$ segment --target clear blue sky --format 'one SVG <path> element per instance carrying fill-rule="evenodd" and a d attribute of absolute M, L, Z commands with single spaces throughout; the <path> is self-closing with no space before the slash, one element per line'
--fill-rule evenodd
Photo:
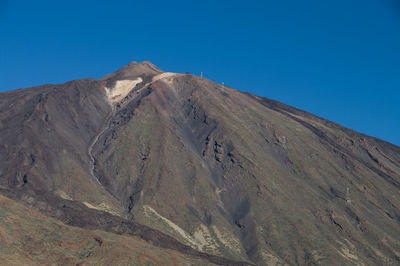
<path fill-rule="evenodd" d="M 69 80 L 91 77 L 96 79 L 133 61 L 150 61 L 166 71 L 199 74 L 202 70 L 207 77 L 217 82 L 223 81 L 231 87 L 281 101 L 324 117 L 356 130 L 400 145 L 400 5 L 398 0 L 337 0 L 227 1 L 89 1 L 28 1 L 0 0 L 0 91 L 4 91 L 50 83 L 61 83 Z"/>

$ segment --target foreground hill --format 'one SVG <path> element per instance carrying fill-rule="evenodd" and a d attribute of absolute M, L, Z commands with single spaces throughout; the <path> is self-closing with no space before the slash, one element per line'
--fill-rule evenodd
<path fill-rule="evenodd" d="M 90 79 L 73 81 L 60 85 L 48 85 L 0 94 L 0 193 L 34 210 L 72 226 L 140 237 L 156 247 L 172 249 L 187 256 L 221 264 L 378 265 L 400 264 L 400 147 L 356 132 L 308 113 L 271 100 L 235 90 L 192 75 L 163 72 L 150 63 L 133 63 L 99 80 Z M 351 201 L 347 201 L 346 188 Z"/>
<path fill-rule="evenodd" d="M 159 264 L 166 265 L 209 265 L 209 261 L 205 259 L 200 259 L 183 254 L 174 250 L 159 248 L 148 243 L 139 237 L 133 236 L 129 237 L 106 232 L 101 230 L 86 230 L 75 227 L 67 226 L 58 221 L 31 210 L 7 198 L 0 196 L 0 259 L 2 265 L 47 265 L 51 264 L 66 265 L 128 265 L 133 262 L 137 265 Z"/>

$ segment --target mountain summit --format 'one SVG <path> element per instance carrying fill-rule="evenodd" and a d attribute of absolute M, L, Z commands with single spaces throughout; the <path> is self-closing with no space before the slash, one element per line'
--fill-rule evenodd
<path fill-rule="evenodd" d="M 131 63 L 119 70 L 115 72 L 105 76 L 99 80 L 122 79 L 135 79 L 139 77 L 147 76 L 152 75 L 156 75 L 161 73 L 164 72 L 150 62 L 136 63 L 138 62 L 131 62 Z"/>
<path fill-rule="evenodd" d="M 361 134 L 306 112 L 275 101 L 239 91 L 193 75 L 164 72 L 149 62 L 133 62 L 123 68 L 98 80 L 89 79 L 0 93 L 0 219 L 1 257 L 6 263 L 14 261 L 49 264 L 53 261 L 66 263 L 119 264 L 152 262 L 158 264 L 289 265 L 395 265 L 400 263 L 400 148 L 384 141 Z M 43 230 L 26 238 L 26 227 L 43 226 Z M 54 248 L 34 244 L 42 239 L 56 241 Z M 6 206 L 14 206 L 12 213 Z M 132 251 L 128 246 L 138 247 Z M 13 250 L 11 257 L 7 250 Z"/>

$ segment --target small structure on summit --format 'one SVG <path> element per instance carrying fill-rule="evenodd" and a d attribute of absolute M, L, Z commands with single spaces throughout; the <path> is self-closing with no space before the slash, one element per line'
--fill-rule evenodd
<path fill-rule="evenodd" d="M 222 84 L 221 91 L 222 95 L 227 96 L 228 96 L 228 94 L 225 90 L 225 86 L 223 81 Z"/>

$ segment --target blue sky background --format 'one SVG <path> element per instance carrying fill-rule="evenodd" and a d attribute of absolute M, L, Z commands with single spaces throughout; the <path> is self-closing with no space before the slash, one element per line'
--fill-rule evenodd
<path fill-rule="evenodd" d="M 396 0 L 338 0 L 226 1 L 156 1 L 22 1 L 0 0 L 0 92 L 50 83 L 62 83 L 70 80 L 90 77 L 99 78 L 120 68 L 132 61 L 150 61 L 166 71 L 199 73 L 203 71 L 206 77 L 218 82 L 222 82 L 234 88 L 281 101 L 285 103 L 308 111 L 356 130 L 400 145 L 400 110 L 399 106 L 400 86 L 400 3 Z"/>

